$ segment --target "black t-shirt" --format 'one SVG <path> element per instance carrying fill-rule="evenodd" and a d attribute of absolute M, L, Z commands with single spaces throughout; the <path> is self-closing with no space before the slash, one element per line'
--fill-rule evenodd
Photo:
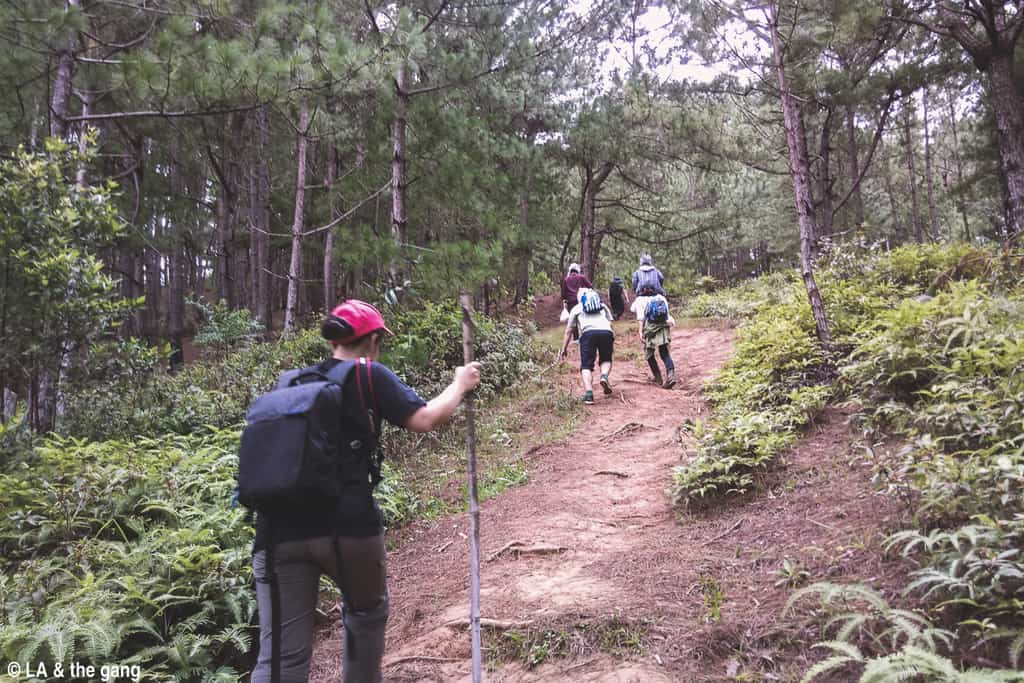
<path fill-rule="evenodd" d="M 254 544 L 254 552 L 265 548 L 272 526 L 273 538 L 276 543 L 328 536 L 371 537 L 382 532 L 382 515 L 368 488 L 350 489 L 341 497 L 333 510 L 302 509 L 286 512 L 275 512 L 271 518 L 266 514 L 258 514 Z M 339 418 L 345 425 L 361 432 L 366 430 L 367 416 L 360 393 L 372 405 L 377 429 L 382 418 L 395 426 L 402 426 L 411 415 L 427 403 L 387 367 L 375 362 L 370 364 L 372 376 L 372 393 L 366 383 L 365 368 L 356 368 L 349 374 L 343 387 L 344 409 Z M 331 358 L 317 366 L 323 372 L 327 372 L 342 361 Z"/>

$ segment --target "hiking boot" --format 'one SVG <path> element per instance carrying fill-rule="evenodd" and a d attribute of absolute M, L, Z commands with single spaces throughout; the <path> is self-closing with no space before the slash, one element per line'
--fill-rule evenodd
<path fill-rule="evenodd" d="M 607 375 L 602 374 L 600 378 L 600 383 L 602 387 L 604 395 L 612 395 L 612 389 Z"/>
<path fill-rule="evenodd" d="M 663 385 L 663 380 L 660 371 L 653 372 L 653 382 L 658 385 Z"/>
<path fill-rule="evenodd" d="M 674 375 L 674 370 L 670 370 L 667 372 L 667 376 L 663 384 L 664 389 L 669 389 L 673 387 L 676 381 Z"/>
<path fill-rule="evenodd" d="M 586 391 L 582 399 L 582 403 L 586 405 L 590 405 L 594 404 L 594 398 L 593 391 Z"/>

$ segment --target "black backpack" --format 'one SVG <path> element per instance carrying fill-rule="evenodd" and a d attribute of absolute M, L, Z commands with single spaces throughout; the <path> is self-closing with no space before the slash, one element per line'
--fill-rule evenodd
<path fill-rule="evenodd" d="M 274 389 L 258 397 L 249 408 L 239 450 L 238 485 L 238 501 L 249 509 L 265 512 L 288 509 L 328 507 L 337 501 L 343 488 L 364 486 L 371 489 L 380 481 L 380 464 L 376 457 L 377 431 L 373 416 L 362 393 L 363 375 L 372 396 L 371 366 L 364 358 L 359 361 L 343 361 L 325 373 L 317 366 L 284 372 Z M 350 421 L 344 421 L 344 382 L 355 371 L 367 420 L 366 426 L 354 434 Z"/>

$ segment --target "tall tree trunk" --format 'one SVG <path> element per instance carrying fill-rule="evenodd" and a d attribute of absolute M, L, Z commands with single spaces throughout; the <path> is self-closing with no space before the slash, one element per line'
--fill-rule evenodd
<path fill-rule="evenodd" d="M 65 139 L 68 132 L 68 124 L 67 120 L 72 91 L 75 68 L 75 52 L 78 42 L 77 33 L 71 32 L 61 38 L 55 54 L 56 64 L 53 81 L 51 87 L 51 94 L 49 106 L 50 120 L 49 132 L 50 136 L 61 139 Z M 65 13 L 79 6 L 79 0 L 66 0 Z"/>
<path fill-rule="evenodd" d="M 230 303 L 230 277 L 229 236 L 233 200 L 230 195 L 230 190 L 226 182 L 223 182 L 217 196 L 216 203 L 216 223 L 214 239 L 214 247 L 216 263 L 215 274 L 215 297 L 217 302 L 224 301 Z"/>
<path fill-rule="evenodd" d="M 938 225 L 934 193 L 932 158 L 929 125 L 928 89 L 926 86 L 922 92 L 922 108 L 925 154 L 926 194 L 928 203 L 930 232 L 932 235 L 937 234 Z"/>
<path fill-rule="evenodd" d="M 581 268 L 584 275 L 593 282 L 596 267 L 599 256 L 600 240 L 596 239 L 596 198 L 606 180 L 614 168 L 614 164 L 609 161 L 603 161 L 596 168 L 589 162 L 583 165 L 584 179 L 581 224 L 580 229 Z"/>
<path fill-rule="evenodd" d="M 301 104 L 298 128 L 295 202 L 292 229 L 290 268 L 289 266 L 287 297 L 285 309 L 284 329 L 287 333 L 293 329 L 296 321 L 300 282 L 302 275 L 302 235 L 304 228 L 304 212 L 308 139 L 309 113 L 308 106 L 305 102 Z"/>
<path fill-rule="evenodd" d="M 396 75 L 396 93 L 395 116 L 392 128 L 392 214 L 391 219 L 392 237 L 396 247 L 397 254 L 390 264 L 390 278 L 393 287 L 401 287 L 404 274 L 399 264 L 403 247 L 407 240 L 407 220 L 405 202 L 405 183 L 407 114 L 409 97 L 406 93 L 407 65 L 404 61 L 398 67 Z"/>
<path fill-rule="evenodd" d="M 947 95 L 950 120 L 950 125 L 953 141 L 953 151 L 957 183 L 956 206 L 961 215 L 963 224 L 963 239 L 969 243 L 972 239 L 966 205 L 963 196 L 964 188 L 963 169 L 959 146 L 958 125 L 955 109 L 955 99 L 951 90 Z"/>
<path fill-rule="evenodd" d="M 83 120 L 78 127 L 78 151 L 80 155 L 84 155 L 87 150 L 87 136 L 89 127 L 88 122 Z M 93 98 L 91 93 L 87 92 L 80 93 L 81 101 L 81 115 L 86 116 L 90 115 Z M 79 188 L 84 188 L 86 184 L 86 179 L 87 169 L 84 162 L 80 162 L 79 166 L 76 172 L 76 186 Z"/>
<path fill-rule="evenodd" d="M 820 233 L 816 242 L 822 238 L 831 236 L 833 232 L 833 179 L 831 175 L 831 147 L 832 125 L 834 110 L 829 106 L 823 123 L 819 147 L 819 161 L 820 165 L 819 176 L 820 205 L 821 209 Z M 815 252 L 819 245 L 815 244 Z"/>
<path fill-rule="evenodd" d="M 789 166 L 794 188 L 794 196 L 800 230 L 800 251 L 801 273 L 809 299 L 819 341 L 826 346 L 830 343 L 830 333 L 824 304 L 814 276 L 813 245 L 817 231 L 814 216 L 809 179 L 809 166 L 804 125 L 799 104 L 790 89 L 787 81 L 781 41 L 778 31 L 778 8 L 774 3 L 770 5 L 770 29 L 774 60 L 779 86 L 779 94 L 783 111 L 787 145 L 789 152 Z"/>
<path fill-rule="evenodd" d="M 336 303 L 336 274 L 334 266 L 334 254 L 335 226 L 325 231 L 323 249 L 323 291 L 324 297 L 323 306 L 325 311 L 330 311 Z M 334 193 L 334 185 L 336 181 L 338 159 L 336 146 L 329 144 L 327 153 L 325 182 L 326 190 L 328 197 L 330 222 L 338 216 L 338 208 Z"/>
<path fill-rule="evenodd" d="M 1014 71 L 1014 53 L 1011 49 L 1007 55 L 1001 51 L 994 54 L 988 67 L 988 72 L 991 84 L 990 99 L 996 122 L 1001 163 L 1008 196 L 1006 209 L 1007 231 L 1010 236 L 1019 235 L 1024 228 L 1024 99 L 1018 86 Z"/>
<path fill-rule="evenodd" d="M 852 185 L 856 182 L 860 174 L 860 170 L 855 119 L 855 106 L 849 103 L 845 109 L 846 117 L 848 176 L 848 182 Z M 850 204 L 853 217 L 854 227 L 858 228 L 864 224 L 864 204 L 859 184 L 851 195 Z"/>
<path fill-rule="evenodd" d="M 910 107 L 905 103 L 904 110 L 904 136 L 906 160 L 909 177 L 909 186 L 911 198 L 911 223 L 913 227 L 914 238 L 917 243 L 924 243 L 924 238 L 921 223 L 919 205 L 914 147 L 912 133 Z"/>
<path fill-rule="evenodd" d="M 896 196 L 892 175 L 892 170 L 889 155 L 884 155 L 883 176 L 886 193 L 889 200 L 891 216 L 892 216 L 895 241 L 902 242 L 903 240 L 904 227 L 901 218 L 901 214 Z"/>
<path fill-rule="evenodd" d="M 514 304 L 518 305 L 526 300 L 529 292 L 529 272 L 531 252 L 527 239 L 529 228 L 529 184 L 528 179 L 524 186 L 520 189 L 518 202 L 521 233 L 518 240 L 518 244 L 514 258 L 514 266 L 515 270 L 514 277 Z"/>
<path fill-rule="evenodd" d="M 263 322 L 267 331 L 272 331 L 272 302 L 270 276 L 270 208 L 271 194 L 269 164 L 267 160 L 270 132 L 269 109 L 264 106 L 254 110 L 253 123 L 255 142 L 255 158 L 252 163 L 250 178 L 250 242 L 252 253 L 251 260 L 253 295 L 253 312 L 258 319 Z"/>

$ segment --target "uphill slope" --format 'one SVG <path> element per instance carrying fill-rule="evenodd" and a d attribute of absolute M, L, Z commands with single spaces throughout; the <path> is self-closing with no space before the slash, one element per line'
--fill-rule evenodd
<path fill-rule="evenodd" d="M 733 331 L 714 327 L 675 330 L 672 347 L 680 383 L 670 392 L 650 384 L 633 322 L 618 322 L 613 396 L 598 395 L 579 429 L 566 440 L 528 451 L 529 482 L 485 502 L 481 507 L 482 616 L 514 628 L 515 637 L 485 628 L 485 678 L 490 681 L 732 681 L 739 672 L 791 672 L 807 666 L 808 646 L 817 636 L 780 621 L 788 591 L 778 572 L 785 557 L 798 562 L 813 579 L 863 580 L 884 588 L 900 568 L 879 561 L 880 532 L 899 512 L 872 490 L 868 465 L 857 460 L 843 414 L 830 408 L 795 450 L 785 455 L 783 465 L 766 491 L 745 501 L 733 501 L 701 516 L 676 517 L 665 494 L 673 467 L 687 461 L 693 445 L 681 442 L 678 427 L 686 420 L 710 418 L 702 387 L 732 352 Z M 463 624 L 469 615 L 468 515 L 458 515 L 408 529 L 388 559 L 392 607 L 384 667 L 387 681 L 470 681 L 470 638 Z M 312 681 L 337 680 L 343 638 L 335 628 L 318 643 Z M 552 381 L 551 390 L 580 393 L 572 358 Z"/>

